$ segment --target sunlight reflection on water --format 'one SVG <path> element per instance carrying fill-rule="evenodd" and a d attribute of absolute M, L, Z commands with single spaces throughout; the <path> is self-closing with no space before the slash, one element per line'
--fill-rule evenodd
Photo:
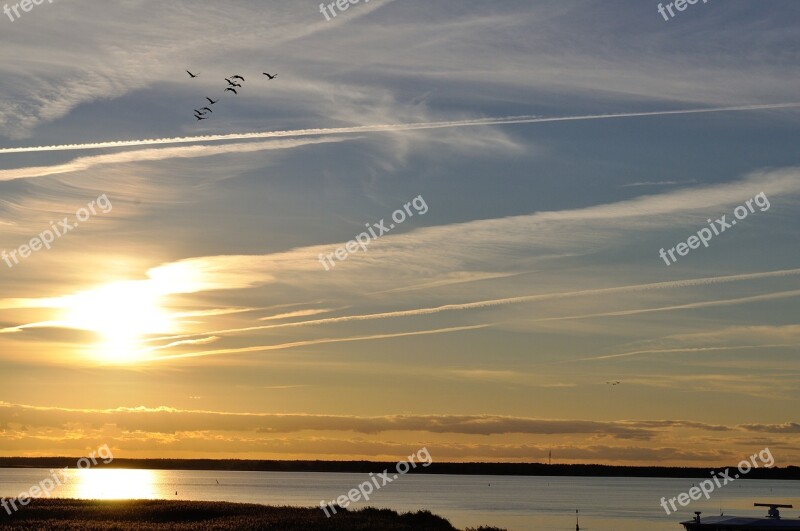
<path fill-rule="evenodd" d="M 163 493 L 156 487 L 156 472 L 151 470 L 101 469 L 84 469 L 82 470 L 70 470 L 71 474 L 63 492 L 63 496 L 90 499 L 151 499 L 163 497 Z"/>

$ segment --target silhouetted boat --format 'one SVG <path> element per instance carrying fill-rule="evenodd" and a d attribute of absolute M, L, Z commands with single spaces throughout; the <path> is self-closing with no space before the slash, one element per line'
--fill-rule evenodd
<path fill-rule="evenodd" d="M 792 505 L 754 503 L 755 507 L 769 507 L 767 517 L 752 517 L 718 516 L 701 518 L 701 512 L 695 512 L 695 519 L 687 521 L 681 523 L 687 531 L 724 531 L 747 530 L 772 531 L 800 531 L 800 519 L 782 519 L 778 508 L 792 508 Z"/>

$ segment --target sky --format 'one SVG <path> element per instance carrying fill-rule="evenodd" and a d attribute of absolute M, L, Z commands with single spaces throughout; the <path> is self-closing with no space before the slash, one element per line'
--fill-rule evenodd
<path fill-rule="evenodd" d="M 700 2 L 668 17 L 652 1 L 512 0 L 377 0 L 321 10 L 316 2 L 247 1 L 56 0 L 0 17 L 0 456 L 78 455 L 107 443 L 117 457 L 397 460 L 424 446 L 438 461 L 552 462 L 700 466 L 736 463 L 768 446 L 778 466 L 800 465 L 799 254 L 800 134 L 800 7 L 795 0 Z"/>

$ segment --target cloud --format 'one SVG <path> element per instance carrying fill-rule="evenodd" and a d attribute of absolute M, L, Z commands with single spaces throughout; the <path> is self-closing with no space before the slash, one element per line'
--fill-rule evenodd
<path fill-rule="evenodd" d="M 369 417 L 338 415 L 236 413 L 174 409 L 167 407 L 149 408 L 145 407 L 102 409 L 78 409 L 22 405 L 0 402 L 0 427 L 8 428 L 21 424 L 33 428 L 62 428 L 72 424 L 96 428 L 113 425 L 128 432 L 173 433 L 188 431 L 249 431 L 272 434 L 305 431 L 343 431 L 370 434 L 405 431 L 439 433 L 455 433 L 484 436 L 515 433 L 548 435 L 565 434 L 594 434 L 625 438 L 649 439 L 657 434 L 654 430 L 670 428 L 687 428 L 719 432 L 730 428 L 691 421 L 603 421 L 544 419 L 494 415 L 390 415 Z"/>
<path fill-rule="evenodd" d="M 322 17 L 314 23 L 309 23 L 309 11 L 275 1 L 260 2 L 257 7 L 247 2 L 222 8 L 209 2 L 190 5 L 168 4 L 154 0 L 140 0 L 134 4 L 95 4 L 80 0 L 37 10 L 18 24 L 10 24 L 3 33 L 4 47 L 15 49 L 14 59 L 5 61 L 0 71 L 0 88 L 6 96 L 0 103 L 0 133 L 13 138 L 26 138 L 37 126 L 66 117 L 80 105 L 89 106 L 103 100 L 111 100 L 118 104 L 126 97 L 138 103 L 131 95 L 144 91 L 156 91 L 160 98 L 181 86 L 183 99 L 190 90 L 202 93 L 214 87 L 215 72 L 211 65 L 234 63 L 266 46 L 283 54 L 292 49 L 290 43 L 356 20 L 384 6 L 389 2 L 376 0 L 336 22 L 326 23 Z M 184 72 L 186 65 L 202 65 L 200 78 L 191 81 Z M 46 41 L 35 38 L 47 32 L 52 36 Z M 270 13 L 265 26 L 264 8 Z M 60 27 L 58 34 L 53 34 L 52 27 Z M 91 10 L 92 16 L 86 17 L 87 10 Z M 215 20 L 211 27 L 207 20 Z"/>
<path fill-rule="evenodd" d="M 0 181 L 7 181 L 84 171 L 97 166 L 117 164 L 138 163 L 180 158 L 191 158 L 208 157 L 223 154 L 256 152 L 261 151 L 288 149 L 317 144 L 352 140 L 356 137 L 343 137 L 339 138 L 326 138 L 227 144 L 219 146 L 207 145 L 186 146 L 170 148 L 122 151 L 118 153 L 102 155 L 81 157 L 72 160 L 66 163 L 50 166 L 32 167 L 25 167 L 17 169 L 0 170 Z"/>
<path fill-rule="evenodd" d="M 794 422 L 787 422 L 780 424 L 743 424 L 738 426 L 741 430 L 764 433 L 800 434 L 800 423 Z"/>

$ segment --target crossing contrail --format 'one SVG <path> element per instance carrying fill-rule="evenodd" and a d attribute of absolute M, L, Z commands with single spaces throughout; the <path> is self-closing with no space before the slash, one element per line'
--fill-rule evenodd
<path fill-rule="evenodd" d="M 775 104 L 722 107 L 645 112 L 551 117 L 529 116 L 517 116 L 486 118 L 455 121 L 427 122 L 371 125 L 335 128 L 325 128 L 259 132 L 153 139 L 110 141 L 92 143 L 8 148 L 0 148 L 0 154 L 85 150 L 142 146 L 179 144 L 203 142 L 221 142 L 239 140 L 294 137 L 379 132 L 389 132 L 478 126 L 576 121 L 655 116 L 678 115 L 720 112 L 749 111 L 800 107 L 800 103 L 779 103 Z"/>

